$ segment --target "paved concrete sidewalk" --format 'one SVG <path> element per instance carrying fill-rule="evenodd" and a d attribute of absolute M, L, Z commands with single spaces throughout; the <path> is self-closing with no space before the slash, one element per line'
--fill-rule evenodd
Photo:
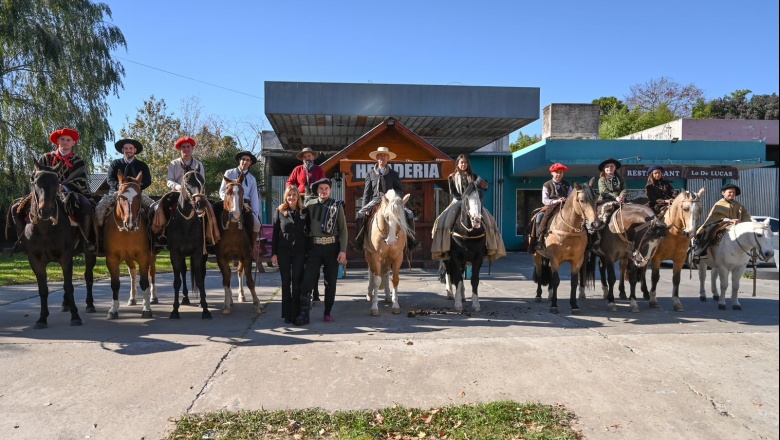
<path fill-rule="evenodd" d="M 579 301 L 583 314 L 571 316 L 568 300 L 568 279 L 562 282 L 558 316 L 549 313 L 549 302 L 535 303 L 531 259 L 526 253 L 512 253 L 481 273 L 481 312 L 472 312 L 470 299 L 463 314 L 455 313 L 433 271 L 405 269 L 401 274 L 400 301 L 403 312 L 394 316 L 383 302 L 380 317 L 371 317 L 364 294 L 367 282 L 364 270 L 350 270 L 339 283 L 333 324 L 322 321 L 322 307 L 314 308 L 312 323 L 304 327 L 286 326 L 281 318 L 277 272 L 258 275 L 260 299 L 266 304 L 266 314 L 254 315 L 251 303 L 236 303 L 230 317 L 219 314 L 224 299 L 219 273 L 210 270 L 206 282 L 212 320 L 201 320 L 199 307 L 182 306 L 182 320 L 168 320 L 173 300 L 171 275 L 158 276 L 160 304 L 153 307 L 155 318 L 142 320 L 139 306 L 127 306 L 127 279 L 123 279 L 120 320 L 105 320 L 111 297 L 108 280 L 95 284 L 97 314 L 84 314 L 84 286 L 77 286 L 76 296 L 84 326 L 69 327 L 69 314 L 58 311 L 62 291 L 52 293 L 49 329 L 33 330 L 40 308 L 35 286 L 0 287 L 0 439 L 160 439 L 172 426 L 170 419 L 186 413 L 221 410 L 321 407 L 327 410 L 378 408 L 394 404 L 427 407 L 504 399 L 562 404 L 579 416 L 577 427 L 589 439 L 712 438 L 747 439 L 778 438 L 778 358 L 778 280 L 758 277 L 756 298 L 751 297 L 752 280 L 743 279 L 740 298 L 744 311 L 720 311 L 711 299 L 704 304 L 698 300 L 698 278 L 683 271 L 681 293 L 684 312 L 671 311 L 671 269 L 661 269 L 660 309 L 650 309 L 640 300 L 641 313 L 629 313 L 627 301 L 619 301 L 619 311 L 609 313 L 599 291 L 589 291 L 587 300 Z"/>

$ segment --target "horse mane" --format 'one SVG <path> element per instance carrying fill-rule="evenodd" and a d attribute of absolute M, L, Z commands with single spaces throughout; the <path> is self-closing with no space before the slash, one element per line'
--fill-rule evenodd
<path fill-rule="evenodd" d="M 385 193 L 382 203 L 386 208 L 382 211 L 388 216 L 390 220 L 395 221 L 407 235 L 413 235 L 413 232 L 407 223 L 403 207 L 403 201 L 401 197 L 397 195 L 394 189 L 391 189 Z M 399 213 L 389 208 L 393 206 L 391 203 L 396 201 L 397 198 L 400 206 Z"/>

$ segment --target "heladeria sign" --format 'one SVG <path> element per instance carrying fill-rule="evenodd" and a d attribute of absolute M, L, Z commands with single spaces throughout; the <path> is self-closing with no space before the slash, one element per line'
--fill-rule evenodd
<path fill-rule="evenodd" d="M 416 181 L 439 180 L 445 179 L 447 175 L 454 170 L 454 163 L 447 161 L 416 161 L 414 162 L 401 162 L 388 164 L 388 166 L 395 170 L 403 181 Z M 362 185 L 376 164 L 376 162 L 341 160 L 341 169 L 346 175 L 346 184 L 350 186 L 357 185 Z M 344 169 L 344 163 L 348 163 L 349 172 Z"/>

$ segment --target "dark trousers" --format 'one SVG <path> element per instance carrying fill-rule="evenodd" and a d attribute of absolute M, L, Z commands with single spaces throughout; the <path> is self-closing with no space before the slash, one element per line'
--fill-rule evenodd
<path fill-rule="evenodd" d="M 318 282 L 320 268 L 323 269 L 325 293 L 324 304 L 325 308 L 324 315 L 330 315 L 332 307 L 335 301 L 336 285 L 338 270 L 338 264 L 337 260 L 340 249 L 338 241 L 336 243 L 324 245 L 312 244 L 308 252 L 304 272 L 304 279 L 300 297 L 300 304 L 301 310 L 310 310 L 310 293 L 316 286 Z"/>
<path fill-rule="evenodd" d="M 285 250 L 279 249 L 277 257 L 281 279 L 282 299 L 282 318 L 291 321 L 297 317 L 299 312 L 300 307 L 301 285 L 303 280 L 304 266 L 306 255 L 304 251 L 295 252 L 290 250 Z"/>

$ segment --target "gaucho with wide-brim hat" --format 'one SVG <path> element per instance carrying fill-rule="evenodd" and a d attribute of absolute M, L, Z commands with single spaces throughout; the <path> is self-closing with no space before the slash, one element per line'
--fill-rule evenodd
<path fill-rule="evenodd" d="M 728 184 L 723 185 L 720 192 L 724 192 L 729 189 L 734 189 L 735 191 L 735 195 L 738 196 L 741 194 L 741 189 L 736 185 L 732 183 L 728 183 Z"/>
<path fill-rule="evenodd" d="M 313 150 L 309 147 L 304 147 L 295 157 L 299 160 L 303 160 L 303 155 L 307 153 L 311 153 L 315 158 L 318 156 L 318 153 Z"/>
<path fill-rule="evenodd" d="M 369 153 L 369 157 L 374 160 L 376 159 L 377 155 L 381 154 L 385 154 L 389 156 L 389 160 L 392 160 L 397 157 L 397 155 L 389 150 L 390 149 L 384 146 L 379 146 L 376 151 L 373 151 Z"/>
<path fill-rule="evenodd" d="M 133 139 L 125 138 L 127 139 L 121 139 L 115 142 L 115 148 L 118 153 L 123 153 L 123 148 L 125 144 L 132 144 L 136 149 L 135 154 L 139 154 L 143 151 L 143 146 L 141 142 L 137 140 Z"/>
<path fill-rule="evenodd" d="M 257 163 L 257 158 L 252 152 L 248 151 L 242 151 L 238 153 L 234 156 L 234 157 L 237 162 L 241 162 L 240 161 L 242 157 L 246 156 L 250 157 L 253 166 Z"/>
<path fill-rule="evenodd" d="M 325 184 L 329 186 L 330 187 L 332 187 L 332 183 L 330 179 L 326 177 L 313 182 L 310 186 L 311 191 L 313 194 L 317 194 L 318 188 L 320 185 Z"/>
<path fill-rule="evenodd" d="M 599 164 L 598 169 L 599 171 L 603 171 L 605 166 L 609 164 L 611 164 L 615 165 L 616 170 L 621 168 L 622 164 L 616 159 L 612 158 L 608 158 Z"/>

